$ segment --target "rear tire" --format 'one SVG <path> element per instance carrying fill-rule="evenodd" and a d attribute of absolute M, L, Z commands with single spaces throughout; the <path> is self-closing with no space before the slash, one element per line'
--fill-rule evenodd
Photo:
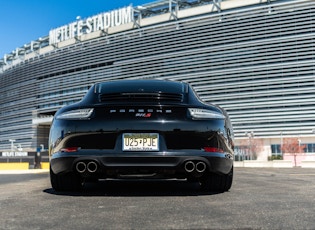
<path fill-rule="evenodd" d="M 55 191 L 77 191 L 81 189 L 82 187 L 82 183 L 80 177 L 76 175 L 73 173 L 61 174 L 59 175 L 54 173 L 50 167 L 50 179 L 52 187 Z"/>
<path fill-rule="evenodd" d="M 221 175 L 212 173 L 206 174 L 200 178 L 200 181 L 201 189 L 205 191 L 210 191 L 223 192 L 227 191 L 231 188 L 233 180 L 233 167 L 232 167 L 229 173 Z"/>

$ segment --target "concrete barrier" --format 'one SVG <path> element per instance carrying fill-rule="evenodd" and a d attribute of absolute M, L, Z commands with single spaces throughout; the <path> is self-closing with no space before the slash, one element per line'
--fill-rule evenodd
<path fill-rule="evenodd" d="M 50 163 L 48 162 L 42 162 L 41 165 L 41 169 L 49 169 L 50 167 Z"/>
<path fill-rule="evenodd" d="M 249 160 L 245 160 L 244 163 L 244 167 L 251 167 L 255 168 L 260 167 L 272 167 L 272 161 L 265 161 Z"/>
<path fill-rule="evenodd" d="M 293 166 L 293 162 L 290 160 L 273 160 L 272 163 L 272 167 L 277 168 L 292 168 Z"/>
<path fill-rule="evenodd" d="M 242 161 L 234 161 L 234 167 L 244 167 L 244 162 Z"/>
<path fill-rule="evenodd" d="M 243 161 L 235 161 L 234 163 L 234 167 L 244 167 L 261 168 L 265 167 L 276 168 L 293 168 L 293 162 L 290 160 L 278 160 L 268 161 L 250 160 L 247 160 Z M 315 168 L 315 161 L 305 161 L 305 167 L 313 167 L 313 163 Z"/>
<path fill-rule="evenodd" d="M 10 162 L 8 163 L 0 163 L 0 170 L 28 170 L 29 168 L 29 163 L 27 162 Z"/>
<path fill-rule="evenodd" d="M 315 168 L 315 161 L 313 160 L 302 160 L 301 163 L 301 167 L 304 168 Z"/>

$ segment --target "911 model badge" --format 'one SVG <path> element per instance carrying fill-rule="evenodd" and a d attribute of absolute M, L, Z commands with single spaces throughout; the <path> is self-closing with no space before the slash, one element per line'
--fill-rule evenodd
<path fill-rule="evenodd" d="M 136 112 L 135 117 L 142 117 L 147 118 L 151 117 L 152 114 L 150 113 L 137 113 Z"/>

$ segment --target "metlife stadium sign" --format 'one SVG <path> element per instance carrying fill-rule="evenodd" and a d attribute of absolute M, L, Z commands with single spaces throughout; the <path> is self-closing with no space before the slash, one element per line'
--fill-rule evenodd
<path fill-rule="evenodd" d="M 28 152 L 24 152 L 18 151 L 20 152 L 2 152 L 2 155 L 0 156 L 5 157 L 24 157 L 28 156 Z"/>
<path fill-rule="evenodd" d="M 134 11 L 133 7 L 129 6 L 127 7 L 96 15 L 83 20 L 77 20 L 77 21 L 61 27 L 54 29 L 50 30 L 49 35 L 49 43 L 50 45 L 58 43 L 73 38 L 86 34 L 98 31 L 105 31 L 109 28 L 114 27 L 133 22 L 134 18 Z"/>

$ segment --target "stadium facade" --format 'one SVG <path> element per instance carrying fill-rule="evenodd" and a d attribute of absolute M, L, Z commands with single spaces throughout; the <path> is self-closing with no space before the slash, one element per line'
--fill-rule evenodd
<path fill-rule="evenodd" d="M 203 100 L 223 106 L 227 110 L 233 123 L 237 144 L 257 138 L 263 139 L 264 153 L 268 156 L 281 153 L 280 146 L 284 137 L 298 137 L 301 144 L 306 144 L 306 154 L 314 155 L 315 147 L 315 1 L 311 0 L 162 0 L 135 7 L 130 6 L 75 21 L 64 26 L 51 30 L 47 36 L 15 49 L 0 60 L 0 152 L 10 151 L 35 151 L 40 145 L 47 149 L 50 124 L 55 112 L 62 106 L 79 101 L 92 83 L 117 79 L 155 78 L 185 81 L 191 83 Z"/>

